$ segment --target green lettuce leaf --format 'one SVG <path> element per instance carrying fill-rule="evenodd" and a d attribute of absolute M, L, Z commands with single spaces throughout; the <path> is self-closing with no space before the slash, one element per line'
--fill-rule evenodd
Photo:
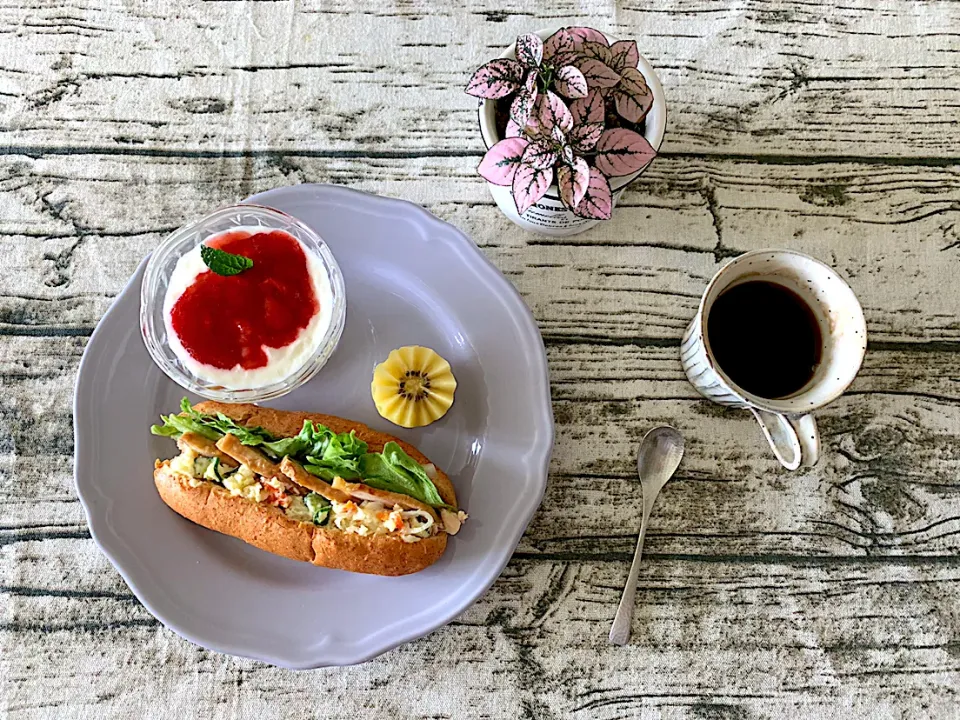
<path fill-rule="evenodd" d="M 356 479 L 360 477 L 359 460 L 367 450 L 368 446 L 365 442 L 356 438 L 355 432 L 335 434 L 330 430 L 323 428 L 326 435 L 322 442 L 318 442 L 307 451 L 305 470 L 327 481 L 332 481 L 336 476 L 345 479 Z"/>
<path fill-rule="evenodd" d="M 420 464 L 404 452 L 396 442 L 387 442 L 381 454 L 368 453 L 361 458 L 359 465 L 360 475 L 369 486 L 379 489 L 408 495 L 435 507 L 446 506 L 436 488 Z"/>
<path fill-rule="evenodd" d="M 334 457 L 327 459 L 308 456 L 304 468 L 309 472 L 329 482 L 338 477 L 347 480 L 360 478 L 359 462 L 357 458 L 343 457 Z"/>
<path fill-rule="evenodd" d="M 181 414 L 161 415 L 162 425 L 151 426 L 151 432 L 156 435 L 175 438 L 187 432 L 195 432 L 215 442 L 228 433 L 234 434 L 243 444 L 252 446 L 261 445 L 276 440 L 269 432 L 259 427 L 250 428 L 240 425 L 222 413 L 215 415 L 205 414 L 195 411 L 185 396 L 181 402 Z"/>
<path fill-rule="evenodd" d="M 278 457 L 289 455 L 293 457 L 311 457 L 316 459 L 312 462 L 328 461 L 336 459 L 355 459 L 366 452 L 367 444 L 355 437 L 355 432 L 337 434 L 322 425 L 315 424 L 307 420 L 297 436 L 263 443 L 263 447 Z"/>
<path fill-rule="evenodd" d="M 161 415 L 162 425 L 154 425 L 150 428 L 152 434 L 178 439 L 183 433 L 194 432 L 214 441 L 219 440 L 222 435 L 208 426 L 192 417 L 186 417 L 182 415 L 171 414 L 166 416 Z"/>
<path fill-rule="evenodd" d="M 330 432 L 321 426 L 314 426 L 312 422 L 306 420 L 301 430 L 296 436 L 265 442 L 264 447 L 278 458 L 288 454 L 292 457 L 304 457 L 319 443 L 326 443 L 326 435 Z"/>
<path fill-rule="evenodd" d="M 151 426 L 150 430 L 153 435 L 168 437 L 176 439 L 183 433 L 172 425 L 168 424 L 166 416 L 161 415 L 162 425 L 156 424 Z"/>
<path fill-rule="evenodd" d="M 352 429 L 350 433 L 342 433 L 335 436 L 331 441 L 329 446 L 323 455 L 326 457 L 349 457 L 358 458 L 367 452 L 368 448 L 368 444 L 356 437 L 355 432 Z"/>
<path fill-rule="evenodd" d="M 250 446 L 260 446 L 277 439 L 261 427 L 248 427 L 240 425 L 226 415 L 219 413 L 215 416 L 198 414 L 198 417 L 202 418 L 201 422 L 216 431 L 222 436 L 228 433 L 232 434 L 240 440 L 242 444 Z"/>

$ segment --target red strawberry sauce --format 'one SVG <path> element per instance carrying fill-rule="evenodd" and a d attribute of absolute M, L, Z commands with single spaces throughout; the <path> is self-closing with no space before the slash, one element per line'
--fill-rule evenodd
<path fill-rule="evenodd" d="M 284 231 L 270 231 L 253 234 L 241 231 L 220 234 L 206 243 L 213 247 L 253 259 L 253 267 L 233 276 L 220 276 L 209 270 L 201 273 L 176 301 L 171 310 L 171 326 L 187 352 L 198 362 L 224 369 L 240 366 L 246 370 L 267 366 L 268 358 L 262 347 L 280 348 L 294 342 L 320 309 L 302 246 L 294 237 Z"/>

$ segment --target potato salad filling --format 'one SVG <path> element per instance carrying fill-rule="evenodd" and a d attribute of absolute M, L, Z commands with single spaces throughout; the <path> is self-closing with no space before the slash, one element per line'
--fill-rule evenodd
<path fill-rule="evenodd" d="M 190 487 L 198 487 L 205 482 L 211 482 L 228 490 L 230 494 L 258 503 L 278 507 L 289 519 L 363 536 L 392 535 L 407 543 L 412 543 L 431 536 L 440 530 L 431 514 L 422 510 L 404 508 L 397 504 L 392 506 L 373 500 L 350 499 L 345 502 L 330 501 L 319 494 L 290 481 L 282 476 L 267 477 L 256 473 L 246 463 L 229 464 L 215 457 L 203 457 L 190 448 L 183 448 L 180 455 L 171 460 L 169 466 L 172 472 L 187 477 Z"/>
<path fill-rule="evenodd" d="M 364 501 L 359 503 L 350 500 L 344 503 L 332 502 L 333 526 L 346 533 L 354 533 L 362 536 L 379 535 L 395 533 L 405 542 L 415 542 L 430 535 L 435 521 L 428 513 L 421 510 L 405 510 L 396 504 L 391 508 L 378 501 Z"/>

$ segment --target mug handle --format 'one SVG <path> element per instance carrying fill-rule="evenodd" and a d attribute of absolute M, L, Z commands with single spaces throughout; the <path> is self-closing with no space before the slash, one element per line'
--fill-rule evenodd
<path fill-rule="evenodd" d="M 802 466 L 812 466 L 817 463 L 820 453 L 820 444 L 819 435 L 815 419 L 811 414 L 797 415 L 787 415 L 749 407 L 758 422 L 774 453 L 783 466 L 789 470 L 795 470 Z"/>

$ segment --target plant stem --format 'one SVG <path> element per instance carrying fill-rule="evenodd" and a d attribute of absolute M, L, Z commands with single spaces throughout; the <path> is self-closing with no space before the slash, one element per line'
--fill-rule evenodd
<path fill-rule="evenodd" d="M 541 92 L 547 92 L 552 81 L 554 67 L 547 65 L 549 66 L 543 66 L 538 73 L 538 78 L 541 83 Z"/>

